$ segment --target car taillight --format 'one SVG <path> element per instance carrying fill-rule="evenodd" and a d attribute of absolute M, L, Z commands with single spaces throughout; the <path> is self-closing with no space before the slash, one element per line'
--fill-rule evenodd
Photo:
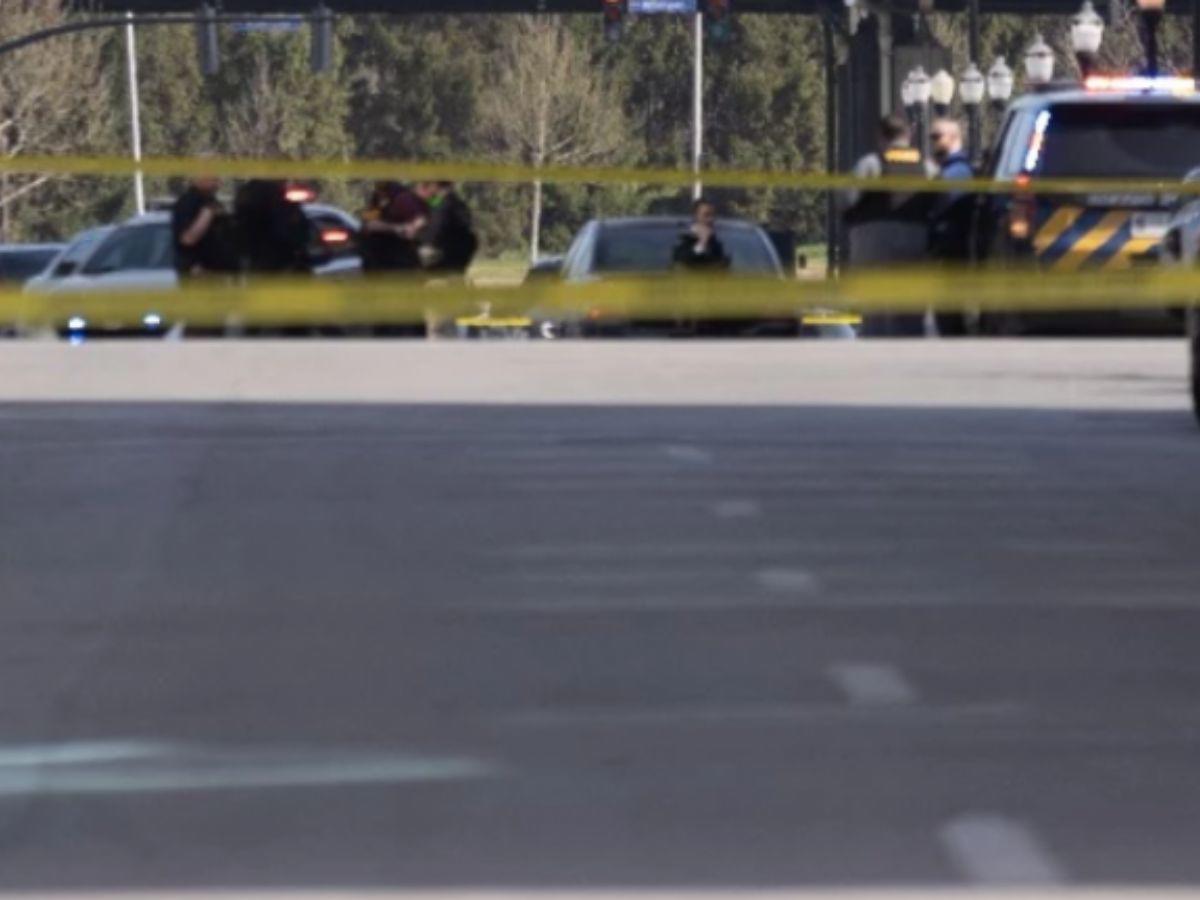
<path fill-rule="evenodd" d="M 1030 178 L 1024 175 L 1017 178 L 1016 183 L 1019 189 L 1012 197 L 1009 208 L 1009 216 L 1008 227 L 1010 239 L 1022 241 L 1029 240 L 1033 231 L 1036 203 L 1034 196 L 1026 190 L 1030 183 Z"/>
<path fill-rule="evenodd" d="M 351 234 L 349 230 L 340 228 L 326 228 L 321 231 L 321 242 L 328 245 L 340 245 L 347 244 L 351 239 Z"/>
<path fill-rule="evenodd" d="M 316 193 L 313 189 L 303 186 L 291 186 L 286 189 L 285 193 L 285 197 L 289 202 L 301 204 L 314 201 L 316 197 Z"/>

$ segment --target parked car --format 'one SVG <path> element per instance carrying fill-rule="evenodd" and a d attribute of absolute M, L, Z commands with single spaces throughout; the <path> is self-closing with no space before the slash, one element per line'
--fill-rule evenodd
<path fill-rule="evenodd" d="M 681 235 L 692 225 L 688 218 L 668 216 L 594 219 L 583 225 L 557 268 L 557 277 L 567 284 L 582 284 L 615 277 L 636 275 L 667 276 L 674 270 L 673 253 Z M 535 315 L 535 332 L 545 335 L 612 336 L 643 332 L 676 335 L 726 336 L 730 335 L 793 336 L 804 333 L 845 337 L 853 335 L 853 328 L 845 322 L 821 318 L 818 324 L 806 325 L 800 316 L 789 319 L 746 317 L 699 320 L 628 319 L 595 309 L 569 316 Z M 716 277 L 729 278 L 731 292 L 736 292 L 737 277 L 782 278 L 787 276 L 773 240 L 764 229 L 754 223 L 735 219 L 718 219 L 715 231 L 730 258 L 729 272 Z M 530 280 L 539 281 L 554 273 L 548 267 L 530 272 Z"/>
<path fill-rule="evenodd" d="M 26 280 L 25 289 L 32 292 L 46 290 L 50 284 L 74 274 L 87 259 L 104 238 L 114 230 L 115 226 L 105 225 L 86 229 L 73 236 L 39 273 Z"/>
<path fill-rule="evenodd" d="M 70 262 L 66 253 L 51 268 L 51 274 L 27 284 L 27 291 L 60 294 L 100 291 L 163 291 L 178 288 L 169 210 L 155 210 L 133 217 L 117 226 L 78 238 L 78 251 Z M 326 278 L 346 278 L 361 275 L 361 263 L 354 240 L 359 228 L 359 219 L 337 207 L 316 203 L 305 203 L 303 209 L 312 227 L 311 257 L 315 276 Z M 126 332 L 131 330 L 130 322 L 96 324 L 88 320 L 82 308 L 63 323 L 69 333 Z M 160 333 L 171 326 L 157 310 L 147 309 L 132 330 Z"/>
<path fill-rule="evenodd" d="M 6 286 L 21 285 L 30 278 L 45 270 L 49 263 L 63 250 L 65 245 L 60 243 L 39 243 L 35 244 L 10 244 L 0 245 L 0 282 Z"/>

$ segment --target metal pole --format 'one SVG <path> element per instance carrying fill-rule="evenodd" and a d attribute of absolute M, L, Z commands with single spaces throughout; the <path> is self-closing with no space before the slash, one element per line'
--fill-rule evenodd
<path fill-rule="evenodd" d="M 930 145 L 930 105 L 927 101 L 918 105 L 918 111 L 920 134 L 920 146 L 922 157 L 927 161 L 930 157 L 931 148 Z"/>
<path fill-rule="evenodd" d="M 703 148 L 703 15 L 699 10 L 694 17 L 694 56 L 693 79 L 693 126 L 692 168 L 695 178 L 693 186 L 693 200 L 699 200 L 702 194 L 701 168 Z"/>
<path fill-rule="evenodd" d="M 981 164 L 982 156 L 980 118 L 980 104 L 966 104 L 968 118 L 969 152 L 969 157 L 973 166 L 977 167 Z"/>
<path fill-rule="evenodd" d="M 127 16 L 112 17 L 74 21 L 29 33 L 0 44 L 0 56 L 57 36 L 102 29 L 126 27 L 129 23 Z M 198 24 L 201 20 L 194 14 L 148 14 L 139 16 L 134 24 L 138 27 L 151 25 Z M 238 13 L 231 14 L 217 13 L 203 20 L 221 24 L 259 22 L 271 20 L 278 17 L 264 14 Z"/>
<path fill-rule="evenodd" d="M 981 27 L 980 16 L 980 0 L 969 0 L 968 9 L 968 61 L 980 66 L 981 60 L 981 40 L 980 31 Z"/>
<path fill-rule="evenodd" d="M 1157 77 L 1159 73 L 1158 31 L 1162 15 L 1161 11 L 1145 11 L 1144 17 L 1147 34 L 1147 46 L 1146 50 L 1148 75 L 1152 77 Z"/>
<path fill-rule="evenodd" d="M 827 10 L 821 18 L 824 42 L 824 57 L 826 61 L 826 172 L 831 175 L 838 170 L 838 56 L 835 52 L 833 36 L 833 10 Z M 826 191 L 826 275 L 833 275 L 838 265 L 838 198 L 833 191 Z"/>
<path fill-rule="evenodd" d="M 136 43 L 133 12 L 127 12 L 126 37 L 128 88 L 130 111 L 132 156 L 136 164 L 142 162 L 142 151 L 140 117 L 140 97 L 138 85 Z M 145 214 L 145 193 L 143 172 L 139 169 L 134 173 L 134 188 L 135 208 L 138 215 Z"/>

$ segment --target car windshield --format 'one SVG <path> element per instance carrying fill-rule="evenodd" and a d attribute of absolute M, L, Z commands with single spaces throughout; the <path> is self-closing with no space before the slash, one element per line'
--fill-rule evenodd
<path fill-rule="evenodd" d="M 74 272 L 87 258 L 99 242 L 112 231 L 111 227 L 105 227 L 89 229 L 78 234 L 56 260 L 53 270 L 48 274 L 52 277 L 64 277 Z"/>
<path fill-rule="evenodd" d="M 48 264 L 54 257 L 58 248 L 51 246 L 6 252 L 0 255 L 0 279 L 10 281 L 23 281 L 43 271 Z"/>
<path fill-rule="evenodd" d="M 1050 112 L 1038 174 L 1046 177 L 1181 178 L 1200 163 L 1200 104 L 1115 102 L 1106 104 L 1088 103 L 1055 105 Z"/>
<path fill-rule="evenodd" d="M 605 226 L 598 235 L 595 259 L 595 270 L 601 272 L 663 272 L 671 270 L 674 247 L 687 227 L 686 223 L 672 221 L 615 225 Z M 746 274 L 775 275 L 778 271 L 775 259 L 768 245 L 757 231 L 752 228 L 717 226 L 717 234 L 731 258 L 731 270 Z"/>
<path fill-rule="evenodd" d="M 170 269 L 173 264 L 173 250 L 170 226 L 165 223 L 126 225 L 112 233 L 89 260 L 83 270 L 85 274 L 101 274 L 116 271 Z"/>

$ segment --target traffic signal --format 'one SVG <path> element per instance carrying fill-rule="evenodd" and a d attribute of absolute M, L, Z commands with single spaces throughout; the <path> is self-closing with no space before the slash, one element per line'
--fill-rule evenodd
<path fill-rule="evenodd" d="M 211 77 L 218 74 L 220 67 L 220 55 L 217 20 L 215 10 L 211 5 L 204 3 L 199 8 L 197 12 L 196 30 L 200 69 L 203 75 Z"/>
<path fill-rule="evenodd" d="M 619 41 L 623 31 L 623 22 L 626 10 L 626 0 L 602 0 L 603 6 L 604 28 L 605 38 L 612 42 Z"/>
<path fill-rule="evenodd" d="M 312 72 L 319 74 L 331 70 L 333 66 L 333 44 L 334 40 L 333 27 L 334 20 L 332 11 L 322 2 L 314 11 L 311 18 L 311 34 L 310 63 Z"/>
<path fill-rule="evenodd" d="M 703 5 L 707 35 L 712 41 L 720 43 L 730 39 L 732 31 L 731 0 L 704 0 Z"/>

